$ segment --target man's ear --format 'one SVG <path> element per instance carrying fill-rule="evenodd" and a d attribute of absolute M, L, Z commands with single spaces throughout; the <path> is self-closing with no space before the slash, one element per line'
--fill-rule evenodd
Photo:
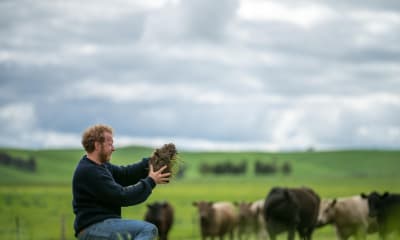
<path fill-rule="evenodd" d="M 102 148 L 101 147 L 101 143 L 97 141 L 94 142 L 95 150 Z"/>

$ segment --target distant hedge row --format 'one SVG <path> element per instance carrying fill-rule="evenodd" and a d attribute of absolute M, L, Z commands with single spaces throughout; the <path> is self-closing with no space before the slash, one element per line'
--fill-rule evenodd
<path fill-rule="evenodd" d="M 0 165 L 13 167 L 19 170 L 34 172 L 36 171 L 36 162 L 35 158 L 31 157 L 27 159 L 23 159 L 18 157 L 14 157 L 3 152 L 0 152 Z"/>
<path fill-rule="evenodd" d="M 244 160 L 238 163 L 233 163 L 230 161 L 226 161 L 219 163 L 214 164 L 206 163 L 202 163 L 199 168 L 200 173 L 205 174 L 229 174 L 233 175 L 244 174 L 247 172 L 248 165 L 247 161 Z M 269 163 L 271 162 L 265 162 L 258 160 L 254 163 L 254 171 L 255 175 L 263 175 L 274 174 L 280 172 L 286 175 L 290 175 L 292 171 L 292 167 L 289 162 L 285 162 L 281 165 L 279 165 L 275 162 Z"/>

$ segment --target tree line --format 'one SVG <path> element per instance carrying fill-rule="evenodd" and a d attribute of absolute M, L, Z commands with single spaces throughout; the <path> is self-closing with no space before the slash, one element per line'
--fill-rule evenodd
<path fill-rule="evenodd" d="M 229 174 L 233 175 L 244 174 L 247 172 L 248 166 L 248 162 L 245 160 L 243 160 L 238 163 L 233 163 L 229 160 L 227 160 L 222 162 L 213 164 L 209 163 L 202 163 L 199 167 L 200 173 L 205 174 Z M 280 165 L 275 162 L 277 161 L 269 162 L 265 162 L 260 160 L 254 161 L 254 171 L 255 175 L 262 175 L 275 174 L 281 172 L 286 175 L 290 175 L 292 171 L 292 167 L 290 162 L 286 161 Z"/>
<path fill-rule="evenodd" d="M 32 156 L 31 155 L 28 159 L 24 159 L 19 157 L 14 157 L 4 152 L 0 152 L 0 165 L 13 167 L 19 170 L 27 171 L 31 172 L 35 172 L 37 169 L 36 159 Z"/>

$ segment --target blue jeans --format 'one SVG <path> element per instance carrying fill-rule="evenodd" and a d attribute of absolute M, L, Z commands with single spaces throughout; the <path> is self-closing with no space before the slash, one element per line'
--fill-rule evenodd
<path fill-rule="evenodd" d="M 153 240 L 157 239 L 158 235 L 158 231 L 156 226 L 150 223 L 143 221 L 114 218 L 112 219 L 107 219 L 101 222 L 96 223 L 91 225 L 82 231 L 78 236 L 78 240 Z"/>

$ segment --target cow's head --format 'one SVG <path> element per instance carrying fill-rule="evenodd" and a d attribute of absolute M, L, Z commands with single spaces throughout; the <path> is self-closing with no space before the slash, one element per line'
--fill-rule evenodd
<path fill-rule="evenodd" d="M 334 200 L 322 200 L 320 204 L 319 213 L 317 221 L 317 227 L 319 227 L 324 226 L 324 225 L 333 223 L 336 212 L 336 208 L 335 208 L 337 201 L 337 199 L 332 199 Z"/>
<path fill-rule="evenodd" d="M 390 194 L 387 192 L 381 195 L 375 191 L 373 192 L 372 192 L 368 195 L 361 193 L 361 197 L 368 200 L 369 214 L 370 217 L 376 217 L 378 214 L 380 208 L 381 210 L 382 204 L 382 200 L 384 200 Z"/>
<path fill-rule="evenodd" d="M 168 207 L 168 203 L 164 201 L 165 202 L 155 202 L 151 204 L 147 204 L 148 211 L 147 214 L 148 218 L 152 221 L 151 222 L 158 226 L 160 226 L 163 222 L 164 217 L 165 213 L 165 209 Z"/>
<path fill-rule="evenodd" d="M 215 212 L 214 208 L 213 207 L 213 202 L 201 201 L 197 202 L 193 202 L 193 206 L 197 207 L 198 209 L 200 220 L 202 224 L 207 224 L 211 221 L 210 220 L 214 218 Z"/>
<path fill-rule="evenodd" d="M 239 207 L 238 208 L 239 219 L 239 223 L 244 223 L 248 221 L 248 220 L 253 218 L 255 214 L 252 212 L 251 207 L 252 203 L 242 201 L 244 202 L 234 202 L 235 206 Z"/>

